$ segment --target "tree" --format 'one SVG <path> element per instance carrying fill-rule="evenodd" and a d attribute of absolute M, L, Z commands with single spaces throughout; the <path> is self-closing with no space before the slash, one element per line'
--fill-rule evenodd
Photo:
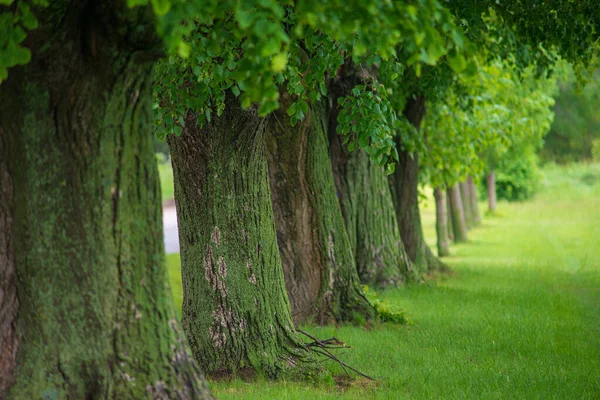
<path fill-rule="evenodd" d="M 465 242 L 468 240 L 467 227 L 464 214 L 464 210 L 458 182 L 453 185 L 453 186 L 447 189 L 449 200 L 448 206 L 452 222 L 454 242 Z"/>
<path fill-rule="evenodd" d="M 331 151 L 331 163 L 334 174 L 337 194 L 356 261 L 356 267 L 362 282 L 377 287 L 392 285 L 414 278 L 413 266 L 404 248 L 385 171 L 381 163 L 374 162 L 364 149 L 356 149 L 356 143 L 350 142 L 347 146 L 342 143 L 343 137 L 338 134 L 340 111 L 339 107 L 331 107 L 328 124 L 329 143 Z M 330 84 L 331 103 L 335 104 L 356 93 L 359 88 L 369 84 L 373 78 L 369 74 L 369 68 L 356 65 L 348 60 L 340 69 Z"/>
<path fill-rule="evenodd" d="M 304 119 L 292 126 L 285 111 L 292 100 L 286 95 L 281 101 L 283 107 L 269 117 L 269 169 L 278 241 L 286 277 L 286 283 L 293 313 L 297 321 L 315 320 L 319 323 L 352 322 L 361 322 L 375 317 L 375 311 L 363 295 L 357 273 L 356 264 L 337 197 L 329 155 L 326 130 L 328 111 L 323 100 L 315 102 L 309 108 Z"/>
<path fill-rule="evenodd" d="M 24 50 L 9 46 L 9 55 L 25 51 L 27 55 L 0 86 L 2 105 L 0 112 L 0 278 L 0 365 L 0 397 L 16 399 L 49 398 L 211 398 L 202 375 L 190 355 L 172 305 L 164 262 L 159 186 L 152 137 L 147 133 L 151 123 L 151 71 L 162 44 L 155 32 L 155 19 L 149 6 L 130 9 L 120 2 L 106 1 L 84 5 L 64 1 L 45 9 L 36 8 L 37 21 L 23 1 L 2 10 L 1 21 L 21 21 L 26 29 L 37 28 Z M 12 31 L 25 35 L 19 22 Z"/>
<path fill-rule="evenodd" d="M 174 171 L 175 195 L 179 224 L 184 289 L 183 322 L 194 356 L 208 373 L 237 372 L 248 368 L 274 377 L 290 367 L 302 366 L 311 356 L 294 330 L 284 284 L 273 221 L 267 170 L 265 134 L 266 123 L 254 106 L 242 111 L 238 99 L 232 94 L 227 94 L 225 112 L 201 128 L 196 124 L 197 116 L 192 110 L 187 114 L 182 135 L 168 137 Z"/>
<path fill-rule="evenodd" d="M 450 255 L 449 246 L 448 212 L 446 206 L 446 192 L 439 186 L 434 189 L 434 196 L 436 204 L 436 225 L 438 256 L 442 257 Z"/>

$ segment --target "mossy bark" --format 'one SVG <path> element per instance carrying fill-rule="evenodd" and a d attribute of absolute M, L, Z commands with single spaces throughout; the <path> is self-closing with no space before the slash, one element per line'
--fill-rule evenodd
<path fill-rule="evenodd" d="M 474 224 L 473 219 L 473 215 L 471 199 L 470 188 L 466 180 L 458 184 L 464 216 L 464 218 L 467 230 L 473 229 Z"/>
<path fill-rule="evenodd" d="M 467 183 L 469 190 L 469 195 L 471 206 L 471 211 L 473 223 L 474 226 L 479 226 L 481 223 L 481 215 L 479 210 L 478 197 L 478 192 L 472 176 L 467 177 Z"/>
<path fill-rule="evenodd" d="M 228 92 L 225 111 L 202 128 L 197 125 L 198 116 L 190 110 L 185 117 L 185 127 L 180 137 L 171 135 L 167 138 L 170 149 L 174 175 L 175 195 L 181 252 L 184 297 L 183 304 L 183 324 L 194 356 L 206 372 L 211 374 L 259 372 L 273 378 L 288 370 L 301 371 L 294 366 L 311 358 L 294 328 L 285 287 L 283 271 L 278 249 L 268 179 L 264 118 L 259 117 L 255 106 L 243 111 L 237 98 Z"/>
<path fill-rule="evenodd" d="M 424 239 L 422 229 L 418 198 L 418 178 L 419 172 L 418 155 L 402 150 L 402 145 L 398 140 L 397 144 L 399 159 L 395 172 L 388 177 L 391 192 L 399 225 L 401 237 L 408 256 L 415 266 L 413 276 L 417 278 L 430 271 L 448 269 L 438 258 L 434 256 Z M 425 97 L 418 96 L 409 99 L 404 113 L 408 120 L 418 129 L 425 113 Z"/>
<path fill-rule="evenodd" d="M 449 249 L 448 228 L 447 224 L 446 195 L 444 190 L 440 187 L 436 187 L 434 190 L 434 195 L 436 207 L 436 226 L 437 240 L 438 256 L 441 257 L 448 256 L 450 253 Z"/>
<path fill-rule="evenodd" d="M 447 191 L 449 198 L 449 209 L 452 221 L 453 231 L 454 229 L 454 241 L 458 243 L 468 241 L 467 231 L 459 185 L 458 183 L 447 189 Z"/>
<path fill-rule="evenodd" d="M 493 213 L 496 209 L 496 180 L 495 173 L 496 172 L 492 171 L 486 175 L 487 190 L 488 196 L 488 203 L 489 211 Z"/>
<path fill-rule="evenodd" d="M 305 119 L 294 126 L 290 124 L 286 111 L 291 99 L 283 94 L 280 109 L 269 118 L 267 139 L 269 152 L 269 173 L 279 248 L 284 267 L 287 289 L 295 320 L 299 322 L 313 320 L 320 324 L 340 322 L 362 322 L 374 318 L 374 309 L 366 299 L 360 286 L 352 250 L 336 194 L 326 133 L 326 109 L 323 102 L 311 105 Z"/>
<path fill-rule="evenodd" d="M 362 282 L 376 287 L 395 285 L 410 278 L 413 266 L 406 252 L 401 238 L 387 177 L 382 167 L 371 163 L 367 154 L 361 150 L 349 152 L 337 132 L 337 117 L 340 110 L 336 107 L 332 107 L 329 114 L 328 134 L 334 178 L 338 197 L 360 278 Z M 350 64 L 344 66 L 332 83 L 330 90 L 332 104 L 336 104 L 339 97 L 350 95 L 351 89 L 363 81 L 358 70 Z"/>
<path fill-rule="evenodd" d="M 0 291 L 0 399 L 74 399 L 211 398 L 203 378 L 187 347 L 172 304 L 165 266 L 162 231 L 160 191 L 151 130 L 152 120 L 151 75 L 156 39 L 152 22 L 151 9 L 128 10 L 122 3 L 84 6 L 73 3 L 60 8 L 58 3 L 43 16 L 32 43 L 33 58 L 27 66 L 11 69 L 8 80 L 0 86 Z"/>

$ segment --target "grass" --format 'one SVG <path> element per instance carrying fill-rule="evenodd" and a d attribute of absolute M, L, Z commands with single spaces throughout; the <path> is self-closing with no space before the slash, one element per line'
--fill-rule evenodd
<path fill-rule="evenodd" d="M 377 295 L 390 306 L 408 313 L 413 325 L 381 324 L 367 329 L 347 326 L 309 327 L 304 328 L 319 337 L 335 336 L 355 347 L 342 356 L 351 365 L 379 379 L 376 385 L 357 380 L 344 387 L 326 379 L 318 383 L 260 381 L 249 383 L 238 380 L 211 383 L 212 392 L 221 399 L 246 398 L 256 399 L 403 398 L 567 399 L 600 398 L 600 220 L 600 165 L 578 165 L 563 169 L 552 165 L 544 168 L 543 188 L 533 201 L 522 203 L 499 203 L 499 216 L 484 218 L 482 226 L 470 232 L 470 243 L 452 247 L 452 256 L 445 259 L 456 273 L 452 276 L 382 292 Z M 423 210 L 424 227 L 428 240 L 434 240 L 433 209 L 430 205 Z M 179 269 L 177 257 L 169 258 L 171 271 Z M 336 373 L 342 372 L 334 366 L 329 366 Z"/>
<path fill-rule="evenodd" d="M 170 162 L 162 160 L 160 160 L 156 163 L 158 164 L 159 175 L 161 186 L 162 197 L 162 201 L 165 202 L 174 199 L 174 190 L 173 173 L 172 168 Z"/>

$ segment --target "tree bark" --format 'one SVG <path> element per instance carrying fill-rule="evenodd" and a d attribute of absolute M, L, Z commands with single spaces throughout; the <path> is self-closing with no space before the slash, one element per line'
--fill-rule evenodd
<path fill-rule="evenodd" d="M 446 195 L 444 190 L 440 187 L 436 187 L 434 190 L 434 196 L 436 204 L 436 225 L 437 239 L 438 257 L 450 256 L 448 234 L 446 203 Z"/>
<path fill-rule="evenodd" d="M 359 276 L 362 282 L 377 287 L 382 287 L 397 284 L 409 278 L 414 268 L 404 248 L 392 199 L 387 177 L 382 167 L 371 163 L 365 151 L 361 150 L 349 152 L 337 132 L 339 108 L 331 107 L 329 116 L 328 135 L 331 152 L 331 161 L 337 193 L 352 249 L 356 260 Z M 341 71 L 332 83 L 330 90 L 331 104 L 337 104 L 337 99 L 351 94 L 351 90 L 355 85 L 363 83 L 364 79 L 360 74 L 365 70 L 356 68 L 350 63 L 344 65 Z"/>
<path fill-rule="evenodd" d="M 450 240 L 454 240 L 454 233 L 451 214 L 451 205 L 450 192 L 447 188 L 445 195 L 446 206 L 447 214 L 447 231 L 448 239 Z"/>
<path fill-rule="evenodd" d="M 325 128 L 326 112 L 323 102 L 312 105 L 303 121 L 291 126 L 286 111 L 292 101 L 285 93 L 281 99 L 281 108 L 269 118 L 268 129 L 269 171 L 278 242 L 285 273 L 287 289 L 295 321 L 302 322 L 313 319 L 320 324 L 340 322 L 363 322 L 374 317 L 374 309 L 365 298 L 359 283 L 355 262 L 336 194 Z"/>
<path fill-rule="evenodd" d="M 458 184 L 464 216 L 465 223 L 468 230 L 472 229 L 474 224 L 473 223 L 473 214 L 471 206 L 472 206 L 470 192 L 470 188 L 466 180 Z"/>
<path fill-rule="evenodd" d="M 478 196 L 478 192 L 472 176 L 467 177 L 467 182 L 469 189 L 469 196 L 471 204 L 471 211 L 473 223 L 474 226 L 479 226 L 481 223 L 481 216 L 479 211 Z"/>
<path fill-rule="evenodd" d="M 491 212 L 495 212 L 496 208 L 496 194 L 495 173 L 496 172 L 492 171 L 486 175 L 489 210 Z"/>
<path fill-rule="evenodd" d="M 126 9 L 124 4 L 89 4 L 83 8 L 75 3 L 49 9 L 30 42 L 33 56 L 28 66 L 11 69 L 8 80 L 0 86 L 0 295 L 0 398 L 21 399 L 56 399 L 211 398 L 202 375 L 188 351 L 170 296 L 164 258 L 159 182 L 150 127 L 152 123 L 151 72 L 158 42 L 150 8 Z"/>
<path fill-rule="evenodd" d="M 399 156 L 399 161 L 394 173 L 388 177 L 401 235 L 407 254 L 416 267 L 413 276 L 418 277 L 422 274 L 434 270 L 447 268 L 431 251 L 425 241 L 423 235 L 418 200 L 418 179 L 419 167 L 417 154 L 412 155 L 401 149 L 401 144 L 397 138 L 397 144 Z M 418 129 L 425 114 L 425 98 L 421 96 L 409 98 L 404 113 L 410 123 Z"/>
<path fill-rule="evenodd" d="M 450 200 L 449 205 L 450 212 L 454 234 L 454 241 L 458 243 L 460 242 L 464 242 L 468 240 L 467 231 L 459 186 L 458 183 L 451 187 L 447 189 L 447 192 Z"/>
<path fill-rule="evenodd" d="M 175 198 L 179 227 L 184 295 L 183 306 L 183 324 L 194 356 L 207 373 L 216 374 L 258 371 L 273 377 L 306 360 L 309 355 L 293 326 L 281 262 L 277 245 L 268 179 L 264 118 L 260 117 L 255 106 L 243 111 L 237 98 L 228 92 L 224 112 L 202 128 L 198 126 L 196 113 L 189 111 L 185 118 L 185 127 L 180 137 L 169 135 L 167 139 L 171 151 L 175 189 Z"/>

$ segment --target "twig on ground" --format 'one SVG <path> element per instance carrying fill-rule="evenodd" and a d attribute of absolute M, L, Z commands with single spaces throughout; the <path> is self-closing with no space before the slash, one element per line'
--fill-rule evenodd
<path fill-rule="evenodd" d="M 313 349 L 313 351 L 339 363 L 343 370 L 350 376 L 350 374 L 346 368 L 350 369 L 361 376 L 373 381 L 377 380 L 350 366 L 331 353 L 328 349 L 335 349 L 354 348 L 349 346 L 335 337 L 328 339 L 321 340 L 304 331 L 297 329 L 298 332 L 313 340 L 313 342 L 305 343 L 305 345 Z"/>

